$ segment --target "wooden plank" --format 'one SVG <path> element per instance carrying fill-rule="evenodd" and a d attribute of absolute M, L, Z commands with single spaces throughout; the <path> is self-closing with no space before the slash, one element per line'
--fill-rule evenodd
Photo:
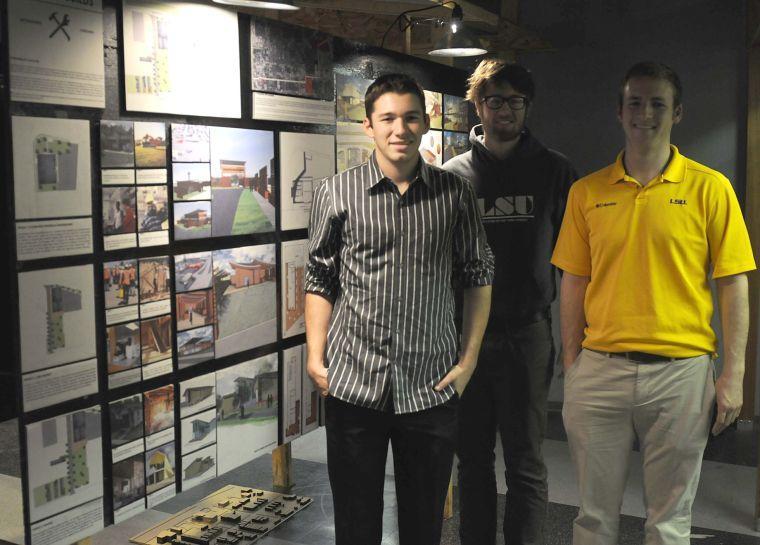
<path fill-rule="evenodd" d="M 760 260 L 760 44 L 748 50 L 748 108 L 747 131 L 747 161 L 745 207 L 745 216 L 756 260 Z M 750 295 L 750 326 L 744 387 L 744 403 L 740 419 L 750 419 L 754 418 L 756 383 L 757 379 L 756 364 L 760 351 L 758 333 L 758 326 L 760 318 L 760 277 L 755 273 L 749 275 Z"/>
<path fill-rule="evenodd" d="M 747 40 L 748 47 L 754 47 L 760 45 L 760 0 L 748 0 L 747 7 Z"/>
<path fill-rule="evenodd" d="M 504 20 L 510 21 L 515 24 L 519 23 L 518 22 L 519 12 L 519 0 L 501 0 L 500 5 L 500 18 Z"/>
<path fill-rule="evenodd" d="M 451 476 L 448 488 L 447 495 L 445 500 L 444 509 L 444 519 L 448 519 L 452 518 L 454 514 L 453 501 L 453 475 Z"/>
<path fill-rule="evenodd" d="M 278 492 L 289 491 L 294 485 L 292 465 L 291 445 L 288 443 L 277 447 L 272 451 L 272 457 L 273 489 Z"/>
<path fill-rule="evenodd" d="M 756 260 L 760 259 L 760 43 L 748 50 L 748 108 L 747 131 L 747 166 L 745 208 L 745 216 Z M 750 325 L 747 356 L 747 368 L 744 385 L 744 404 L 740 418 L 754 418 L 755 392 L 757 380 L 757 363 L 760 352 L 758 329 L 760 322 L 760 279 L 757 272 L 749 274 Z M 755 512 L 756 528 L 760 532 L 760 458 L 758 458 L 758 469 Z"/>

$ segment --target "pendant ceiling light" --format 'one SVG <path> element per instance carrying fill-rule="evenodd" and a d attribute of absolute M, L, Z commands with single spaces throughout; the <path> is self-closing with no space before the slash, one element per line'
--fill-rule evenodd
<path fill-rule="evenodd" d="M 434 56 L 457 57 L 474 56 L 486 54 L 487 50 L 481 47 L 473 35 L 462 25 L 463 17 L 463 10 L 456 2 L 446 1 L 432 6 L 403 12 L 394 20 L 386 31 L 381 42 L 381 47 L 384 47 L 385 41 L 390 31 L 398 23 L 399 29 L 402 33 L 412 26 L 424 23 L 432 23 L 439 27 L 448 27 L 448 31 L 444 37 L 437 41 L 433 49 L 427 53 Z M 440 18 L 426 19 L 415 19 L 407 17 L 411 13 L 416 13 L 445 6 L 450 4 L 454 4 L 449 21 Z"/>
<path fill-rule="evenodd" d="M 296 10 L 300 9 L 297 5 L 296 7 L 294 0 L 213 0 L 215 3 L 228 5 L 263 9 L 284 10 Z"/>

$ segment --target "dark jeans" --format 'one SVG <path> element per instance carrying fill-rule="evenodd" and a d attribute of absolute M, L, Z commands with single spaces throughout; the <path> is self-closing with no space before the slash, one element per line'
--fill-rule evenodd
<path fill-rule="evenodd" d="M 505 461 L 507 487 L 504 532 L 506 545 L 542 545 L 548 498 L 547 475 L 542 453 L 542 443 L 545 434 L 548 391 L 552 376 L 554 353 L 550 319 L 541 321 L 500 333 L 487 332 L 475 372 L 460 401 L 459 414 L 458 464 L 460 504 L 460 536 L 462 545 L 494 545 L 496 537 L 496 482 L 494 466 L 496 430 L 500 432 Z"/>
<path fill-rule="evenodd" d="M 457 434 L 456 417 L 457 397 L 437 407 L 411 414 L 395 414 L 363 408 L 329 397 L 325 401 L 328 469 L 334 507 L 336 545 L 380 545 L 382 537 L 383 492 L 385 479 L 385 468 L 389 439 L 393 451 L 400 545 L 439 545 L 445 499 L 447 492 Z"/>

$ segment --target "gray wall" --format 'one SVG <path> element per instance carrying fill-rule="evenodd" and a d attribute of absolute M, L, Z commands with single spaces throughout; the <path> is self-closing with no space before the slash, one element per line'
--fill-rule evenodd
<path fill-rule="evenodd" d="M 685 115 L 681 123 L 674 128 L 672 140 L 685 155 L 720 171 L 732 181 L 741 202 L 745 199 L 746 129 L 747 103 L 744 3 L 739 0 L 615 0 L 525 0 L 520 3 L 520 25 L 536 31 L 555 46 L 555 51 L 522 53 L 518 60 L 533 71 L 537 84 L 537 96 L 528 123 L 535 135 L 547 145 L 567 155 L 582 176 L 611 163 L 624 144 L 623 134 L 616 117 L 618 84 L 627 67 L 640 60 L 657 60 L 670 65 L 680 74 L 684 88 Z M 554 402 L 562 399 L 561 381 L 555 378 L 550 397 Z M 720 337 L 720 327 L 716 312 L 714 326 Z"/>
<path fill-rule="evenodd" d="M 616 118 L 618 84 L 628 66 L 639 60 L 659 60 L 673 67 L 681 76 L 684 88 L 685 117 L 673 131 L 673 141 L 683 153 L 720 171 L 730 178 L 743 202 L 745 179 L 746 80 L 746 56 L 744 50 L 744 3 L 739 0 L 607 0 L 530 0 L 521 2 L 520 24 L 537 32 L 552 43 L 557 51 L 522 53 L 518 59 L 533 71 L 537 81 L 538 93 L 529 124 L 539 138 L 568 156 L 581 174 L 589 173 L 611 162 L 623 144 L 623 135 Z"/>

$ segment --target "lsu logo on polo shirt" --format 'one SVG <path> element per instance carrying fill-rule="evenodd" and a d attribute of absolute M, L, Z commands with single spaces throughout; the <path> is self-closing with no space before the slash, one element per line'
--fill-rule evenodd
<path fill-rule="evenodd" d="M 477 199 L 481 214 L 481 219 L 483 223 L 511 222 L 525 222 L 534 219 L 534 204 L 535 200 L 533 195 L 507 195 L 495 199 L 492 206 L 486 208 L 485 199 Z"/>

